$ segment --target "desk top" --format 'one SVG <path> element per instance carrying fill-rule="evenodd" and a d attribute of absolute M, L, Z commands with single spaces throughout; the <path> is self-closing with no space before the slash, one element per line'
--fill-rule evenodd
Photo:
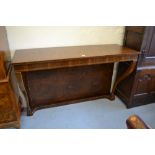
<path fill-rule="evenodd" d="M 138 53 L 138 52 L 128 48 L 120 46 L 120 45 L 111 44 L 109 45 L 97 45 L 79 46 L 61 47 L 45 48 L 29 49 L 17 50 L 15 53 L 14 60 L 13 58 L 13 63 L 19 63 L 34 62 L 43 61 L 56 60 L 60 60 L 69 59 L 94 57 L 107 56 L 115 56 L 124 54 L 127 55 L 137 55 Z"/>
<path fill-rule="evenodd" d="M 102 62 L 105 63 L 133 60 L 137 60 L 137 59 L 139 52 L 129 48 L 114 44 L 110 44 L 106 45 L 94 45 L 80 46 L 60 47 L 44 48 L 28 49 L 18 50 L 16 51 L 14 56 L 13 61 L 14 66 L 18 65 L 30 64 L 56 62 L 72 61 L 68 65 L 74 64 L 73 63 L 73 61 L 78 61 L 78 64 L 80 64 L 79 61 L 83 61 L 82 62 L 87 60 L 88 61 L 84 63 L 95 64 L 97 64 Z"/>

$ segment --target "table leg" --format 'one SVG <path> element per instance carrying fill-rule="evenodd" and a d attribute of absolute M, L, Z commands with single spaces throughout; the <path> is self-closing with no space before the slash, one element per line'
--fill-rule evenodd
<path fill-rule="evenodd" d="M 111 94 L 110 100 L 114 100 L 115 98 L 115 93 L 114 95 L 117 85 L 131 74 L 134 70 L 136 66 L 137 62 L 136 61 L 132 61 L 127 70 L 121 75 L 117 78 L 112 89 Z"/>
<path fill-rule="evenodd" d="M 18 72 L 19 73 L 16 73 L 17 80 L 19 85 L 19 89 L 21 89 L 18 91 L 21 91 L 23 95 L 25 100 L 27 103 L 26 102 L 27 106 L 27 115 L 29 116 L 33 115 L 33 114 L 30 108 L 29 103 L 29 99 L 25 88 L 23 80 L 22 73 Z"/>

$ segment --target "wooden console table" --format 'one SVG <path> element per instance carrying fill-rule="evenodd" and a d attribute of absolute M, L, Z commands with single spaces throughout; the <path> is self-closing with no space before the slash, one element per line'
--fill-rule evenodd
<path fill-rule="evenodd" d="M 107 98 L 111 100 L 115 99 L 114 93 L 117 85 L 130 74 L 132 73 L 135 67 L 139 52 L 128 48 L 113 44 L 114 45 L 97 45 L 81 46 L 63 47 L 43 48 L 33 49 L 17 50 L 13 60 L 13 64 L 18 82 L 27 102 L 27 114 L 31 115 L 38 109 L 49 107 L 56 106 L 83 101 L 95 99 L 100 98 Z M 111 92 L 111 84 L 113 72 L 113 68 L 114 62 L 124 62 L 127 61 L 132 61 L 129 67 L 121 76 L 117 78 Z"/>

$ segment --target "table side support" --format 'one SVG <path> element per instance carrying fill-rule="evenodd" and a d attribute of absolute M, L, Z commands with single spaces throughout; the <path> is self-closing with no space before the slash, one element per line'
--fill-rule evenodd
<path fill-rule="evenodd" d="M 114 85 L 112 89 L 111 94 L 109 99 L 112 100 L 116 99 L 115 98 L 115 92 L 116 88 L 120 82 L 124 80 L 126 78 L 132 73 L 133 73 L 134 70 L 136 66 L 137 62 L 138 61 L 132 61 L 131 63 L 125 72 L 116 79 Z"/>
<path fill-rule="evenodd" d="M 21 91 L 26 102 L 27 108 L 27 114 L 28 116 L 32 116 L 33 114 L 29 105 L 29 100 L 27 92 L 24 84 L 23 77 L 21 72 L 16 72 L 16 76 L 19 86 L 20 91 Z"/>

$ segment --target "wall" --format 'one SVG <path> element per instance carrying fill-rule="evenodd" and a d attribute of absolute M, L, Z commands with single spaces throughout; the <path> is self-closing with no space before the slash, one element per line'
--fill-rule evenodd
<path fill-rule="evenodd" d="M 98 26 L 92 27 L 65 27 L 61 26 L 57 27 L 50 26 L 52 27 L 40 27 L 34 26 L 36 27 L 30 26 L 32 27 L 13 26 L 10 26 L 6 27 L 7 31 L 9 44 L 11 52 L 12 57 L 13 57 L 15 50 L 20 49 L 31 48 L 46 47 L 59 46 L 78 45 L 99 44 L 122 44 L 122 40 L 124 31 L 124 27 L 119 27 L 115 26 L 111 27 L 103 26 L 96 27 Z"/>

